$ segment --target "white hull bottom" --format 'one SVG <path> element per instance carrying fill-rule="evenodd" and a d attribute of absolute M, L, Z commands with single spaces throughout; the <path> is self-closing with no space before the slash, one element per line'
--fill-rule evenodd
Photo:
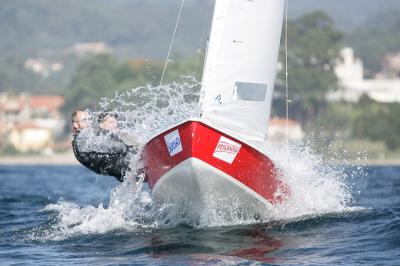
<path fill-rule="evenodd" d="M 173 168 L 161 177 L 154 187 L 152 192 L 154 201 L 160 204 L 174 205 L 183 211 L 202 219 L 209 217 L 214 218 L 217 216 L 221 218 L 260 219 L 264 219 L 270 214 L 273 209 L 273 205 L 249 188 L 229 175 L 196 158 L 191 157 L 187 159 Z"/>

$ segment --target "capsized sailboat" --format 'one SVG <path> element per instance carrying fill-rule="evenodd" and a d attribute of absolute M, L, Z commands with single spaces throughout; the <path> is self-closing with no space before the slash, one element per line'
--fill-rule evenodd
<path fill-rule="evenodd" d="M 201 114 L 199 118 L 189 120 L 166 130 L 153 138 L 145 145 L 143 155 L 144 164 L 147 170 L 147 177 L 155 201 L 166 203 L 184 202 L 194 210 L 200 211 L 208 205 L 211 198 L 228 205 L 234 202 L 238 208 L 258 214 L 284 199 L 287 193 L 285 185 L 280 179 L 274 163 L 266 156 L 267 152 L 265 147 L 272 95 L 274 85 L 284 9 L 284 0 L 216 0 L 210 36 L 204 69 L 200 100 Z"/>

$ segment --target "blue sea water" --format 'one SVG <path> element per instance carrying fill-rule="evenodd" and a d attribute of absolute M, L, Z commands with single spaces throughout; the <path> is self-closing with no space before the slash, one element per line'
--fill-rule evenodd
<path fill-rule="evenodd" d="M 185 222 L 164 226 L 160 223 L 166 222 L 146 207 L 149 197 L 145 188 L 140 197 L 141 204 L 131 204 L 135 209 L 131 214 L 114 202 L 127 199 L 112 196 L 119 183 L 110 177 L 98 176 L 79 166 L 0 166 L 0 265 L 34 264 L 39 265 L 197 265 L 252 265 L 256 264 L 283 265 L 400 265 L 400 167 L 388 166 L 362 167 L 343 167 L 343 174 L 350 176 L 345 180 L 351 188 L 352 200 L 346 203 L 346 208 L 285 219 L 276 219 L 259 223 L 212 226 L 194 226 Z M 109 211 L 109 205 L 114 205 L 113 210 Z"/>

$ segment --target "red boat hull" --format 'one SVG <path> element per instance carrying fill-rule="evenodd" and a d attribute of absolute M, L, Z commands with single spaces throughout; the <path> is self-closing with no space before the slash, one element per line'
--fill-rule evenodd
<path fill-rule="evenodd" d="M 280 179 L 278 172 L 272 161 L 266 156 L 252 147 L 217 130 L 199 121 L 187 121 L 160 134 L 147 143 L 144 149 L 143 158 L 146 169 L 147 178 L 150 186 L 153 190 L 161 182 L 164 176 L 166 176 L 184 162 L 190 159 L 196 159 L 211 169 L 214 169 L 229 179 L 253 192 L 257 196 L 272 204 L 282 201 L 287 193 L 287 189 Z M 179 183 L 174 185 L 179 187 Z"/>

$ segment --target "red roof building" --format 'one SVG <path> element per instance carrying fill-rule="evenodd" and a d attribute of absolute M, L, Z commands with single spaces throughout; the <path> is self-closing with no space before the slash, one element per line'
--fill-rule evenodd
<path fill-rule="evenodd" d="M 53 111 L 60 109 L 64 104 L 65 101 L 63 97 L 59 96 L 52 96 L 45 95 L 41 96 L 31 96 L 29 100 L 29 103 L 32 109 L 45 109 L 50 112 Z"/>

